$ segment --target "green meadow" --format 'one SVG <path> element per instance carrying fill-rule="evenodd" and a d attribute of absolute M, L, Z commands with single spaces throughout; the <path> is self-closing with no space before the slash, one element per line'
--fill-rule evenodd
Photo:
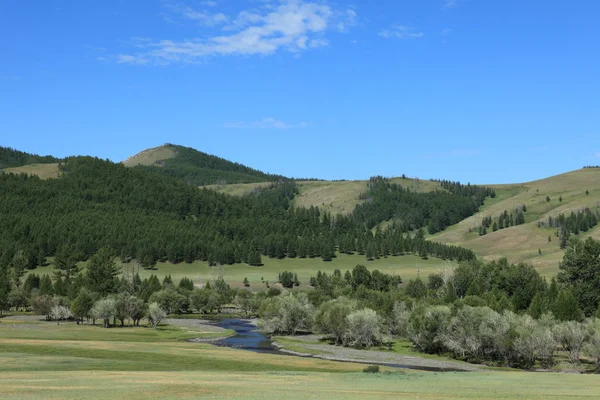
<path fill-rule="evenodd" d="M 383 398 L 424 399 L 595 399 L 600 391 L 600 380 L 597 375 L 584 375 L 504 371 L 449 373 L 418 372 L 389 368 L 378 374 L 362 373 L 365 365 L 279 355 L 263 354 L 183 341 L 190 336 L 203 337 L 205 333 L 165 326 L 156 331 L 146 327 L 105 329 L 95 326 L 12 320 L 8 317 L 0 320 L 0 399 L 99 399 L 116 398 L 139 399 L 172 398 L 241 399 L 379 399 Z"/>

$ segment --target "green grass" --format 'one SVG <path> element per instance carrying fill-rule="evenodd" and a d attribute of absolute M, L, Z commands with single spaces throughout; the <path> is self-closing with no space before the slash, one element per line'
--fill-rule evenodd
<path fill-rule="evenodd" d="M 292 372 L 284 370 L 276 373 L 255 371 L 203 371 L 114 372 L 102 371 L 58 372 L 54 371 L 28 372 L 4 372 L 0 378 L 0 396 L 4 399 L 84 398 L 89 399 L 123 398 L 132 399 L 164 399 L 187 398 L 218 399 L 357 399 L 361 400 L 378 399 L 520 399 L 524 400 L 551 399 L 596 399 L 600 390 L 600 381 L 597 376 L 516 372 L 457 373 L 422 373 L 414 372 L 369 374 L 356 372 L 347 374 Z"/>
<path fill-rule="evenodd" d="M 28 328 L 12 323 L 10 317 L 0 320 L 0 399 L 69 399 L 74 398 L 99 399 L 116 398 L 139 399 L 179 398 L 236 399 L 380 399 L 384 398 L 437 399 L 545 399 L 549 398 L 594 399 L 600 392 L 600 379 L 595 375 L 494 371 L 470 373 L 429 373 L 383 368 L 384 373 L 374 374 L 361 373 L 364 364 L 342 363 L 318 359 L 256 353 L 182 341 L 171 336 L 173 328 L 166 327 L 157 331 L 147 328 L 104 329 L 99 327 L 39 322 L 29 324 Z M 401 343 L 394 350 L 410 356 L 411 350 Z"/>
<path fill-rule="evenodd" d="M 454 265 L 452 262 L 434 258 L 424 260 L 418 257 L 410 255 L 382 258 L 378 260 L 367 261 L 365 256 L 355 255 L 338 254 L 331 262 L 325 262 L 318 258 L 271 259 L 263 257 L 264 266 L 254 267 L 244 264 L 227 265 L 223 267 L 223 275 L 225 280 L 234 287 L 242 287 L 244 278 L 248 277 L 252 290 L 260 290 L 266 287 L 261 281 L 261 277 L 272 283 L 276 282 L 278 275 L 281 271 L 291 271 L 298 274 L 301 284 L 300 288 L 308 288 L 310 276 L 315 276 L 319 270 L 332 274 L 335 269 L 340 269 L 342 273 L 353 268 L 358 264 L 366 265 L 370 270 L 377 269 L 384 273 L 399 275 L 405 282 L 418 276 L 427 277 L 429 273 L 436 272 L 444 267 Z M 219 272 L 217 267 L 209 267 L 206 262 L 196 261 L 190 264 L 186 263 L 175 264 L 167 263 L 158 263 L 156 270 L 139 270 L 142 279 L 153 273 L 162 278 L 169 273 L 176 283 L 183 277 L 188 277 L 196 283 L 202 283 L 218 278 Z M 53 268 L 50 264 L 30 271 L 39 274 L 52 274 Z M 133 264 L 121 264 L 124 270 Z M 80 267 L 85 268 L 87 262 L 82 262 Z"/>

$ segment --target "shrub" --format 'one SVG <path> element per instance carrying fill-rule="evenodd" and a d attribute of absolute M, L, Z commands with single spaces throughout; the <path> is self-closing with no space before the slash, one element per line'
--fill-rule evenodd
<path fill-rule="evenodd" d="M 366 367 L 363 370 L 364 373 L 378 373 L 380 372 L 380 368 L 379 365 L 370 365 Z"/>
<path fill-rule="evenodd" d="M 368 348 L 380 343 L 382 339 L 382 331 L 381 333 L 382 320 L 375 311 L 367 308 L 355 311 L 351 313 L 346 317 L 347 327 L 344 337 L 344 344 L 354 347 L 364 347 Z"/>

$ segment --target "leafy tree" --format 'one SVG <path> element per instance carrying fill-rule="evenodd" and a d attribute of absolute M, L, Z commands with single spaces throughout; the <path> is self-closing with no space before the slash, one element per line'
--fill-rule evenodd
<path fill-rule="evenodd" d="M 245 277 L 243 281 L 244 288 L 245 287 L 250 287 L 250 283 L 247 277 Z"/>
<path fill-rule="evenodd" d="M 354 311 L 347 315 L 346 319 L 347 323 L 347 328 L 344 337 L 345 344 L 355 347 L 362 348 L 369 348 L 382 342 L 382 319 L 375 311 L 367 308 Z"/>
<path fill-rule="evenodd" d="M 32 307 L 34 311 L 37 315 L 45 315 L 47 320 L 50 320 L 50 315 L 52 308 L 55 304 L 53 298 L 48 295 L 40 295 L 33 298 L 32 303 Z"/>
<path fill-rule="evenodd" d="M 154 302 L 149 305 L 148 310 L 148 315 L 147 317 L 150 322 L 151 323 L 153 328 L 156 329 L 157 327 L 163 319 L 165 319 L 167 315 L 165 311 L 155 302 Z"/>
<path fill-rule="evenodd" d="M 295 335 L 298 330 L 309 330 L 312 324 L 313 313 L 314 311 L 313 307 L 304 293 L 300 293 L 296 296 L 286 291 L 280 295 L 266 299 L 261 306 L 259 313 L 261 317 L 259 323 L 259 327 L 266 332 Z"/>
<path fill-rule="evenodd" d="M 413 298 L 420 299 L 427 295 L 427 288 L 420 278 L 416 278 L 415 280 L 410 280 L 406 288 L 406 292 L 409 296 Z"/>
<path fill-rule="evenodd" d="M 15 287 L 9 294 L 9 304 L 17 311 L 21 308 L 22 308 L 26 307 L 28 303 L 28 299 L 26 294 L 22 288 L 17 288 Z"/>
<path fill-rule="evenodd" d="M 78 325 L 85 318 L 89 320 L 91 315 L 91 311 L 94 305 L 94 300 L 91 293 L 86 289 L 82 289 L 79 294 L 71 304 L 71 313 L 76 320 Z"/>
<path fill-rule="evenodd" d="M 337 344 L 342 344 L 348 328 L 348 323 L 347 316 L 357 309 L 358 306 L 356 300 L 351 300 L 345 297 L 340 297 L 334 300 L 331 300 L 320 305 L 315 314 L 315 330 L 318 332 L 331 335 Z"/>
<path fill-rule="evenodd" d="M 114 298 L 104 298 L 97 301 L 92 308 L 91 314 L 95 319 L 99 319 L 103 320 L 103 328 L 110 328 L 110 320 L 114 318 L 116 314 L 116 302 Z"/>

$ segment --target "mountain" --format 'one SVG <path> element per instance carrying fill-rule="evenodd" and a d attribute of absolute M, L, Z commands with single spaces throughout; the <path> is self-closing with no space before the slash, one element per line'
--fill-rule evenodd
<path fill-rule="evenodd" d="M 146 169 L 164 175 L 182 179 L 188 183 L 197 186 L 221 184 L 272 182 L 287 178 L 279 175 L 268 174 L 238 163 L 234 162 L 187 147 L 170 144 L 165 145 L 145 150 L 129 158 L 122 163 L 127 166 Z"/>

